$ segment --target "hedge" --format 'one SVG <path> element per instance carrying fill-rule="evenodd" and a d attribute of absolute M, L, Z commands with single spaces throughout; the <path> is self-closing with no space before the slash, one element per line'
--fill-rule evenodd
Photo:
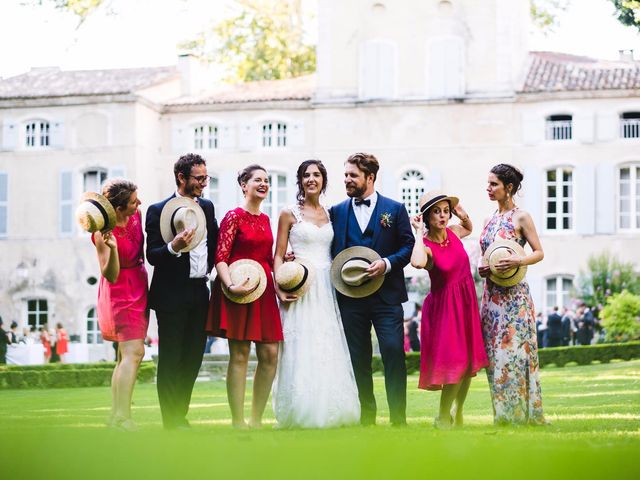
<path fill-rule="evenodd" d="M 53 388 L 85 387 L 98 386 L 109 386 L 115 362 L 104 362 L 91 364 L 54 364 L 19 366 L 6 366 L 0 367 L 0 389 Z M 155 379 L 156 368 L 153 362 L 143 362 L 138 371 L 137 380 L 141 383 L 150 383 Z"/>
<path fill-rule="evenodd" d="M 538 350 L 540 366 L 543 367 L 553 364 L 559 367 L 563 366 L 570 362 L 574 362 L 580 365 L 587 365 L 595 361 L 599 361 L 606 364 L 612 360 L 630 360 L 640 358 L 640 342 L 628 342 L 624 343 L 601 344 L 585 346 L 576 346 L 545 348 Z M 408 375 L 419 370 L 420 364 L 420 355 L 416 352 L 411 352 L 406 354 L 406 362 Z M 382 362 L 380 356 L 374 356 L 372 363 L 373 372 L 383 371 Z"/>

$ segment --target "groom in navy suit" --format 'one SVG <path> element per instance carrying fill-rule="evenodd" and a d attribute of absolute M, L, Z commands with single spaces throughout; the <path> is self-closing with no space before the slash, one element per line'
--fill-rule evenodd
<path fill-rule="evenodd" d="M 335 234 L 332 246 L 332 257 L 348 247 L 363 246 L 374 250 L 383 258 L 372 263 L 367 271 L 371 278 L 385 274 L 385 280 L 378 291 L 364 298 L 351 298 L 337 293 L 339 307 L 359 393 L 361 408 L 361 424 L 366 425 L 376 424 L 376 402 L 373 390 L 371 327 L 375 328 L 384 367 L 385 383 L 391 423 L 396 426 L 406 425 L 406 393 L 407 375 L 405 363 L 402 302 L 407 301 L 403 269 L 409 262 L 415 241 L 411 229 L 408 214 L 403 204 L 382 196 L 374 190 L 379 164 L 375 156 L 364 153 L 357 153 L 350 156 L 345 163 L 345 174 L 344 181 L 347 194 L 350 198 L 332 208 L 331 217 Z"/>

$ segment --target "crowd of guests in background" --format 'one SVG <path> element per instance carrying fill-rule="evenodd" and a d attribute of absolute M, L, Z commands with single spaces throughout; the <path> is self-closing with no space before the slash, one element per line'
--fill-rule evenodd
<path fill-rule="evenodd" d="M 537 341 L 540 348 L 579 345 L 589 345 L 602 336 L 603 332 L 600 322 L 592 308 L 584 304 L 580 304 L 574 311 L 566 307 L 561 308 L 554 306 L 551 312 L 545 319 L 543 313 L 539 312 L 536 319 Z"/>
<path fill-rule="evenodd" d="M 44 363 L 60 362 L 64 364 L 65 358 L 65 354 L 68 352 L 69 336 L 61 323 L 57 323 L 55 330 L 50 330 L 47 324 L 42 325 L 37 330 L 34 325 L 23 329 L 22 333 L 18 332 L 18 325 L 16 321 L 11 322 L 10 327 L 8 331 L 4 330 L 4 324 L 0 316 L 0 364 L 6 364 L 8 348 L 11 345 L 17 345 L 21 344 L 30 345 L 41 343 L 44 348 Z"/>

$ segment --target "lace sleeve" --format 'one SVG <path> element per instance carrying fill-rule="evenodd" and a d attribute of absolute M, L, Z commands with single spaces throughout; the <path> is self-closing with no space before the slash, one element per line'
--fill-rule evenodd
<path fill-rule="evenodd" d="M 295 219 L 298 223 L 302 221 L 302 214 L 300 210 L 300 208 L 298 204 L 294 204 L 288 207 L 289 209 L 292 213 Z"/>
<path fill-rule="evenodd" d="M 237 232 L 238 226 L 238 214 L 234 211 L 229 211 L 223 219 L 220 225 L 218 241 L 216 252 L 215 261 L 216 264 L 222 262 L 228 262 Z"/>

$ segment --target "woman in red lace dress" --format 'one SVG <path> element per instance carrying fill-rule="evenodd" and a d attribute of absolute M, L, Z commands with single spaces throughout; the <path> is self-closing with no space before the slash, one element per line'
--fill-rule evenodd
<path fill-rule="evenodd" d="M 143 253 L 143 237 L 141 215 L 138 208 L 141 203 L 137 196 L 137 186 L 128 180 L 114 179 L 106 183 L 102 193 L 110 202 L 116 211 L 116 225 L 112 231 L 104 233 L 96 232 L 91 236 L 96 248 L 101 274 L 98 292 L 97 312 L 99 324 L 103 339 L 118 342 L 117 362 L 112 377 L 112 412 L 108 424 L 126 431 L 136 430 L 137 426 L 131 419 L 131 400 L 139 366 L 144 354 L 144 345 L 148 324 L 147 295 L 148 285 Z"/>
<path fill-rule="evenodd" d="M 66 331 L 61 323 L 57 323 L 56 328 L 56 345 L 55 343 L 56 354 L 59 356 L 61 364 L 65 362 L 64 356 L 68 351 L 68 345 L 69 339 L 68 335 Z"/>
<path fill-rule="evenodd" d="M 260 212 L 260 205 L 267 197 L 269 190 L 269 179 L 266 170 L 258 165 L 250 165 L 239 173 L 238 178 L 245 200 L 242 206 L 228 212 L 221 223 L 216 255 L 216 268 L 218 275 L 213 285 L 207 327 L 208 334 L 228 339 L 230 354 L 227 376 L 227 391 L 232 417 L 232 423 L 235 428 L 260 427 L 264 410 L 270 393 L 277 366 L 278 344 L 283 338 L 281 322 L 272 275 L 273 257 L 273 237 L 268 216 Z M 261 264 L 267 274 L 267 285 L 264 294 L 251 303 L 243 304 L 235 303 L 225 297 L 222 291 L 221 282 L 234 295 L 243 295 L 251 290 L 244 285 L 232 285 L 228 266 L 238 259 L 252 259 Z M 258 362 L 254 378 L 251 419 L 248 426 L 244 419 L 244 404 L 247 369 L 251 343 L 255 343 Z"/>

